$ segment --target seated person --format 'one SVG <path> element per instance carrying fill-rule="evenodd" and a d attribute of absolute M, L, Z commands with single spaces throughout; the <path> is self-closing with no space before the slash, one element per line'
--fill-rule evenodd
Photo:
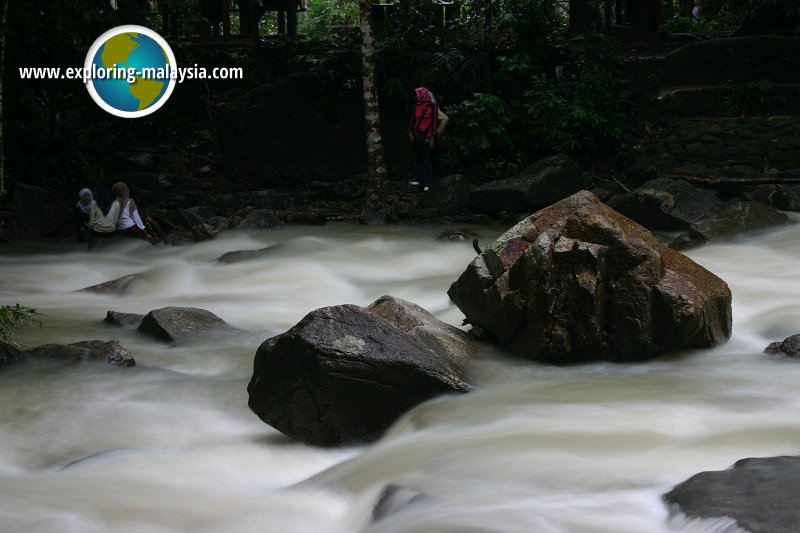
<path fill-rule="evenodd" d="M 124 236 L 137 238 L 153 242 L 153 239 L 146 230 L 146 227 L 139 214 L 135 201 L 131 198 L 127 184 L 123 182 L 116 182 L 112 188 L 112 192 L 120 206 L 120 212 L 119 217 L 116 223 L 116 229 L 115 233 Z"/>

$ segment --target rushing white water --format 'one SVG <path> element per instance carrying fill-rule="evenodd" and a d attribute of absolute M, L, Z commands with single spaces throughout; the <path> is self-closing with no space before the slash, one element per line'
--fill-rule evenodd
<path fill-rule="evenodd" d="M 0 248 L 0 304 L 22 303 L 43 312 L 44 328 L 23 327 L 14 337 L 25 348 L 49 342 L 64 344 L 89 339 L 118 339 L 133 353 L 138 366 L 124 370 L 99 363 L 72 366 L 32 360 L 0 369 L 0 530 L 4 533 L 339 533 L 572 532 L 583 533 L 736 532 L 729 520 L 696 521 L 670 515 L 660 495 L 698 471 L 724 469 L 740 458 L 797 453 L 800 363 L 761 354 L 767 343 L 800 332 L 800 224 L 767 234 L 691 251 L 688 255 L 729 282 L 734 296 L 734 333 L 729 343 L 714 349 L 679 353 L 641 364 L 598 364 L 561 368 L 521 361 L 493 348 L 484 348 L 470 370 L 476 390 L 470 394 L 435 399 L 409 412 L 375 445 L 324 450 L 291 442 L 248 411 L 246 389 L 256 348 L 264 339 L 286 330 L 314 308 L 345 303 L 365 305 L 385 293 L 416 302 L 456 326 L 464 316 L 449 302 L 445 291 L 475 255 L 469 243 L 435 242 L 441 228 L 330 226 L 228 234 L 216 240 L 184 247 L 154 248 L 131 241 L 89 255 L 73 246 L 14 245 Z M 232 339 L 216 339 L 170 348 L 134 332 L 102 324 L 107 310 L 140 313 L 168 305 L 193 306 L 210 310 L 246 332 Z M 388 483 L 424 493 L 419 500 L 374 523 L 371 509 Z M 151 270 L 148 280 L 124 296 L 105 296 L 72 291 L 124 275 Z M 216 262 L 224 252 L 272 247 L 262 258 L 230 264 Z M 487 245 L 500 231 L 483 228 L 482 243 Z"/>

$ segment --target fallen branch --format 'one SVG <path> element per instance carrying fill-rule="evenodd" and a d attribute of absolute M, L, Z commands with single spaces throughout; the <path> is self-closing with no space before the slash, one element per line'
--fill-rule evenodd
<path fill-rule="evenodd" d="M 674 179 L 681 179 L 689 182 L 701 184 L 709 186 L 722 185 L 750 185 L 783 184 L 800 183 L 800 176 L 789 176 L 780 173 L 766 176 L 766 175 L 755 177 L 734 177 L 703 174 L 687 171 L 676 170 L 671 174 L 663 174 L 663 177 Z"/>

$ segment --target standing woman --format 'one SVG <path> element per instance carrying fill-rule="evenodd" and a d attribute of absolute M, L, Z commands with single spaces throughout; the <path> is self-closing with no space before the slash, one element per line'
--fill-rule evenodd
<path fill-rule="evenodd" d="M 137 206 L 134 200 L 130 197 L 128 186 L 125 182 L 117 182 L 112 187 L 112 192 L 119 203 L 120 207 L 120 214 L 116 224 L 116 234 L 145 240 L 152 242 L 153 240 L 146 230 L 143 222 L 138 212 Z"/>
<path fill-rule="evenodd" d="M 408 129 L 408 136 L 412 144 L 415 163 L 415 178 L 410 184 L 415 185 L 423 184 L 424 191 L 428 191 L 431 184 L 432 178 L 431 149 L 434 143 L 434 137 L 437 127 L 437 106 L 432 100 L 430 91 L 424 87 L 419 87 L 414 90 L 416 103 Z"/>

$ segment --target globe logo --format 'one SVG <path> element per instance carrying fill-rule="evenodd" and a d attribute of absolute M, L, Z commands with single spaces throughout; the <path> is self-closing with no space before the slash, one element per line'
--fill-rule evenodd
<path fill-rule="evenodd" d="M 119 117 L 136 118 L 151 114 L 165 104 L 174 89 L 177 69 L 175 57 L 169 45 L 160 35 L 146 27 L 134 25 L 123 25 L 111 29 L 101 35 L 90 47 L 84 63 L 84 71 L 87 75 L 87 90 L 96 103 L 104 110 Z"/>

